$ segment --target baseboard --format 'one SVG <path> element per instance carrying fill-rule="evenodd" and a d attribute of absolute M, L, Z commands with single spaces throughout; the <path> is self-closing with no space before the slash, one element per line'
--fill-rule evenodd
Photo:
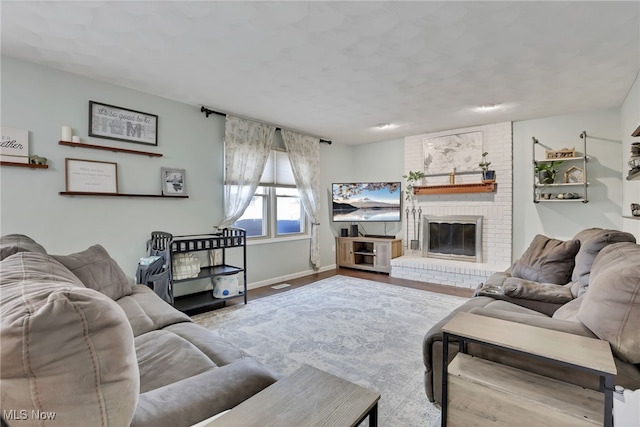
<path fill-rule="evenodd" d="M 310 270 L 294 273 L 265 280 L 251 283 L 247 284 L 247 289 L 249 290 L 271 285 L 274 284 L 284 282 L 313 274 L 315 273 L 328 271 L 330 270 L 334 270 L 337 268 L 336 264 L 331 264 L 333 265 L 324 266 L 317 270 Z"/>

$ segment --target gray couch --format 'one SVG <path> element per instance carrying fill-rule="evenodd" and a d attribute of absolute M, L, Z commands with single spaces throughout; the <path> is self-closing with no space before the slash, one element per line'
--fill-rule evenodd
<path fill-rule="evenodd" d="M 495 274 L 476 290 L 475 296 L 431 328 L 424 338 L 423 353 L 425 368 L 425 390 L 430 401 L 441 403 L 442 353 L 442 328 L 457 312 L 467 312 L 608 341 L 612 349 L 617 370 L 614 384 L 633 389 L 640 389 L 640 274 L 640 245 L 635 244 L 635 236 L 619 231 L 594 228 L 581 231 L 571 240 L 565 242 L 538 235 L 523 255 L 507 272 Z M 467 352 L 476 356 L 596 390 L 600 387 L 596 376 L 570 370 L 538 360 L 470 343 Z M 458 350 L 458 344 L 454 339 L 449 348 L 449 361 L 454 358 Z"/>
<path fill-rule="evenodd" d="M 160 299 L 153 291 L 142 285 L 131 286 L 126 276 L 100 244 L 69 256 L 51 256 L 39 244 L 24 235 L 9 235 L 0 238 L 0 378 L 1 404 L 5 421 L 12 427 L 44 425 L 33 417 L 34 412 L 55 413 L 55 420 L 45 424 L 53 426 L 189 426 L 235 406 L 275 382 L 277 376 L 239 349 L 212 332 L 193 323 L 189 318 Z"/>

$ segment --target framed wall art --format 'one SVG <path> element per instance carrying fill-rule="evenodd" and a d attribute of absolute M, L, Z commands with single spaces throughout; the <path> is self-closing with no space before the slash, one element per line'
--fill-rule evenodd
<path fill-rule="evenodd" d="M 482 158 L 482 154 L 483 136 L 481 131 L 470 132 L 423 139 L 424 169 L 426 175 L 450 174 L 455 168 L 455 172 L 468 172 L 477 170 L 478 165 Z"/>
<path fill-rule="evenodd" d="M 564 183 L 584 183 L 584 173 L 583 169 L 576 166 L 572 166 L 564 172 Z"/>
<path fill-rule="evenodd" d="M 186 183 L 186 173 L 185 169 L 167 168 L 162 166 L 161 171 L 162 194 L 165 196 L 187 196 Z"/>
<path fill-rule="evenodd" d="M 117 163 L 81 159 L 65 158 L 65 170 L 66 192 L 73 192 L 102 193 L 114 194 L 118 194 L 117 175 Z"/>
<path fill-rule="evenodd" d="M 130 142 L 158 146 L 157 136 L 158 132 L 158 116 L 156 115 L 114 106 L 93 101 L 89 101 L 89 136 L 108 139 Z"/>

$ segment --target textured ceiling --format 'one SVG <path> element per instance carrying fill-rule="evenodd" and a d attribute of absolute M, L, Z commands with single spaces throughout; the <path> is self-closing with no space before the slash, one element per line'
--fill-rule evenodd
<path fill-rule="evenodd" d="M 640 68 L 640 2 L 273 2 L 141 1 L 19 2 L 1 1 L 3 54 L 199 106 L 252 118 L 347 144 L 374 142 L 423 133 L 482 124 L 537 118 L 621 105 Z M 478 105 L 500 103 L 495 111 L 476 112 Z M 396 126 L 377 130 L 375 124 L 388 122 Z"/>

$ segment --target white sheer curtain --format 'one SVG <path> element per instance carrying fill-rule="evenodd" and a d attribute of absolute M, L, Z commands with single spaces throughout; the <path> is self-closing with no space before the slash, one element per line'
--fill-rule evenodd
<path fill-rule="evenodd" d="M 225 228 L 230 226 L 240 218 L 251 201 L 258 185 L 272 144 L 275 131 L 275 127 L 241 118 L 227 115 L 225 126 L 225 174 L 224 197 L 224 218 L 217 228 Z"/>
<path fill-rule="evenodd" d="M 311 253 L 310 260 L 316 271 L 320 266 L 319 240 L 318 237 L 319 230 L 320 198 L 320 190 L 319 186 L 320 178 L 320 169 L 319 162 L 320 158 L 319 145 L 319 139 L 309 136 L 286 130 L 282 130 L 281 134 L 287 150 L 299 193 L 306 213 L 312 223 L 311 232 Z"/>

